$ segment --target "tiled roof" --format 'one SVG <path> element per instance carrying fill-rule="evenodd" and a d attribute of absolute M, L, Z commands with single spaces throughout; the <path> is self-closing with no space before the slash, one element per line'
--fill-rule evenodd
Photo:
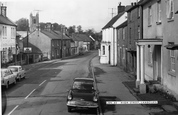
<path fill-rule="evenodd" d="M 72 39 L 66 35 L 63 35 L 62 37 L 62 33 L 59 31 L 53 31 L 58 34 L 61 39 Z"/>
<path fill-rule="evenodd" d="M 70 40 L 72 39 L 68 37 L 69 36 L 63 35 L 62 37 L 62 33 L 60 31 L 56 31 L 50 30 L 51 31 L 45 30 L 41 30 L 41 32 L 49 37 L 49 38 L 54 39 L 67 39 L 65 40 L 69 39 L 67 40 L 71 39 Z"/>
<path fill-rule="evenodd" d="M 9 17 L 5 17 L 1 15 L 0 15 L 0 24 L 8 25 L 12 26 L 16 26 L 17 25 L 8 18 Z"/>
<path fill-rule="evenodd" d="M 120 13 L 111 19 L 102 29 L 104 29 L 112 27 L 112 25 L 125 13 L 123 12 L 121 13 Z"/>
<path fill-rule="evenodd" d="M 91 38 L 87 35 L 85 34 L 73 34 L 72 37 L 73 40 L 76 41 L 81 41 L 88 42 L 92 42 Z"/>
<path fill-rule="evenodd" d="M 60 38 L 57 33 L 53 32 L 54 31 L 41 30 L 41 32 L 49 37 L 49 38 L 54 39 L 60 39 Z"/>

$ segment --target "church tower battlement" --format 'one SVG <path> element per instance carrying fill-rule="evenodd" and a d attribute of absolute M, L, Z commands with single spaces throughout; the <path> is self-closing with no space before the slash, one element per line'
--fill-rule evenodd
<path fill-rule="evenodd" d="M 36 13 L 36 16 L 33 16 L 32 12 L 30 15 L 30 32 L 32 32 L 38 29 L 39 29 L 39 13 Z"/>

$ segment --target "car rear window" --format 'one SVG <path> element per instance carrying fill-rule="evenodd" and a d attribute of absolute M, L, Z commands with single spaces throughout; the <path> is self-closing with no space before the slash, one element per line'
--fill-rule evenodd
<path fill-rule="evenodd" d="M 18 68 L 16 67 L 9 67 L 9 69 L 13 72 L 18 72 Z"/>
<path fill-rule="evenodd" d="M 75 81 L 73 84 L 73 89 L 84 90 L 92 90 L 93 88 L 93 82 L 89 81 L 91 82 L 85 81 Z"/>

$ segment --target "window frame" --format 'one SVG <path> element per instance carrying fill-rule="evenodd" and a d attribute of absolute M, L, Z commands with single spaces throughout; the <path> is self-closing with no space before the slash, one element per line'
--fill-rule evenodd
<path fill-rule="evenodd" d="M 167 17 L 168 21 L 170 21 L 174 19 L 174 0 L 167 0 Z"/>
<path fill-rule="evenodd" d="M 105 53 L 105 46 L 103 44 L 103 48 L 102 46 L 103 50 L 102 54 L 105 55 L 106 51 Z"/>
<path fill-rule="evenodd" d="M 157 4 L 157 24 L 161 24 L 162 20 L 161 19 L 161 11 L 162 13 L 161 8 L 161 1 L 158 1 Z"/>
<path fill-rule="evenodd" d="M 169 54 L 170 58 L 169 56 L 170 60 L 170 70 L 171 72 L 175 72 L 176 68 L 176 63 L 175 50 L 169 50 Z M 173 60 L 174 60 L 174 61 L 173 62 Z"/>
<path fill-rule="evenodd" d="M 151 26 L 152 24 L 152 6 L 149 6 L 148 9 L 148 26 Z"/>

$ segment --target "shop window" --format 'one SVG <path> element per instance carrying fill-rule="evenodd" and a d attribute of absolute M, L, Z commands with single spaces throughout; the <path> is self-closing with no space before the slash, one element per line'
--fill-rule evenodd
<path fill-rule="evenodd" d="M 105 46 L 103 46 L 103 55 L 105 55 Z"/>

